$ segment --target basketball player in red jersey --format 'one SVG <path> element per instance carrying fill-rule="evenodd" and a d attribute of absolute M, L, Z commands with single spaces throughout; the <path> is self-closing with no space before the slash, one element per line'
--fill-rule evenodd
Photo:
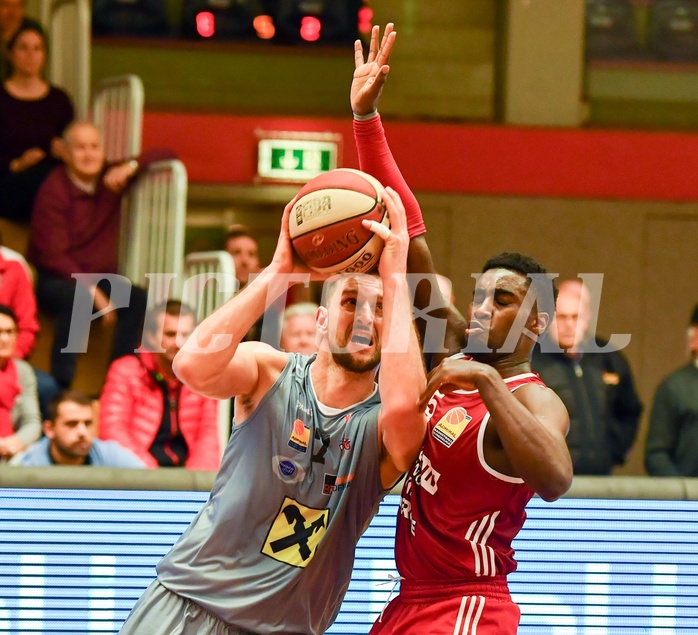
<path fill-rule="evenodd" d="M 430 375 L 420 406 L 426 410 L 429 425 L 420 456 L 406 477 L 398 518 L 395 553 L 401 581 L 400 594 L 390 603 L 372 629 L 371 635 L 515 635 L 521 613 L 509 594 L 506 576 L 517 568 L 511 543 L 525 522 L 525 506 L 535 493 L 550 502 L 565 494 L 572 482 L 572 463 L 564 440 L 570 421 L 561 400 L 530 369 L 530 354 L 536 339 L 545 329 L 554 310 L 554 293 L 545 293 L 545 269 L 530 257 L 506 252 L 487 261 L 477 282 L 471 307 L 469 326 L 459 332 L 463 352 L 444 360 Z M 387 64 L 396 34 L 389 24 L 379 47 L 379 28 L 373 28 L 368 58 L 365 62 L 360 43 L 355 46 L 356 67 L 351 93 L 355 135 L 361 168 L 398 191 L 407 210 L 411 241 L 409 262 L 412 272 L 434 273 L 419 206 L 395 164 L 384 135 L 376 105 L 389 70 Z M 455 314 L 449 325 L 458 325 L 459 317 Z"/>

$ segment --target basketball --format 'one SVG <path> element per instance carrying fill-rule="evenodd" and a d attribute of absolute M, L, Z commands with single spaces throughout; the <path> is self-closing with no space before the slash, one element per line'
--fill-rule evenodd
<path fill-rule="evenodd" d="M 301 260 L 311 268 L 325 274 L 366 272 L 377 266 L 384 242 L 382 238 L 362 226 L 362 220 L 372 220 L 389 227 L 389 221 L 385 204 L 381 197 L 383 187 L 374 177 L 355 169 L 338 168 L 322 174 L 308 181 L 301 189 L 290 215 L 289 228 L 292 245 Z"/>

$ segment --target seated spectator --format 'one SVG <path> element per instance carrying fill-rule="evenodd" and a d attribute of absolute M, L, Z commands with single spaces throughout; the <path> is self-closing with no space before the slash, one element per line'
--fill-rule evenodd
<path fill-rule="evenodd" d="M 18 331 L 14 356 L 21 359 L 27 360 L 33 350 L 39 326 L 37 318 L 37 308 L 33 285 L 27 274 L 26 261 L 22 264 L 18 259 L 6 260 L 4 250 L 0 250 L 0 303 L 12 309 L 17 319 L 17 325 Z M 38 369 L 34 369 L 37 379 L 38 396 L 42 417 L 48 416 L 47 412 L 48 403 L 59 391 L 58 385 L 51 375 Z"/>
<path fill-rule="evenodd" d="M 0 217 L 28 223 L 38 189 L 50 173 L 62 161 L 64 149 L 61 135 L 73 118 L 73 107 L 69 97 L 64 91 L 48 83 L 42 76 L 46 58 L 45 34 L 38 25 L 20 26 L 8 43 L 8 58 L 10 66 L 10 74 L 0 87 Z"/>
<path fill-rule="evenodd" d="M 698 304 L 692 313 L 687 333 L 687 342 L 691 357 L 689 362 L 666 377 L 657 388 L 650 417 L 645 454 L 645 466 L 650 476 L 698 477 Z"/>
<path fill-rule="evenodd" d="M 10 307 L 13 311 L 17 319 L 17 325 L 18 331 L 16 339 L 16 345 L 14 356 L 25 360 L 33 351 L 39 327 L 37 312 L 36 300 L 32 284 L 28 277 L 24 268 L 19 261 L 5 259 L 4 254 L 0 252 L 0 304 Z"/>
<path fill-rule="evenodd" d="M 101 439 L 113 439 L 139 456 L 149 468 L 183 466 L 189 469 L 217 470 L 221 455 L 217 423 L 217 401 L 195 393 L 181 383 L 173 373 L 172 362 L 176 354 L 195 328 L 196 320 L 192 309 L 178 301 L 171 300 L 149 311 L 143 335 L 143 350 L 115 361 L 110 366 L 101 398 L 100 433 Z"/>
<path fill-rule="evenodd" d="M 142 157 L 112 166 L 105 166 L 104 151 L 100 132 L 92 123 L 76 122 L 66 130 L 66 164 L 55 169 L 40 188 L 35 202 L 31 224 L 27 257 L 37 270 L 36 292 L 39 309 L 55 317 L 50 370 L 62 389 L 70 387 L 76 371 L 76 352 L 61 350 L 67 347 L 72 327 L 80 330 L 80 340 L 87 338 L 89 324 L 71 324 L 74 303 L 83 306 L 93 302 L 96 309 L 105 311 L 102 318 L 106 324 L 116 320 L 112 350 L 112 359 L 131 353 L 139 346 L 146 304 L 146 291 L 121 279 L 113 289 L 102 275 L 117 273 L 118 245 L 121 217 L 121 204 L 128 185 L 149 163 L 174 156 L 170 152 L 161 150 L 144 153 Z M 130 299 L 128 306 L 115 309 L 109 298 L 121 290 Z M 89 274 L 91 283 L 77 282 L 72 274 Z M 127 289 L 119 289 L 123 283 Z"/>
<path fill-rule="evenodd" d="M 57 465 L 82 466 L 96 466 L 120 468 L 145 468 L 144 464 L 137 456 L 114 441 L 102 441 L 95 438 L 95 428 L 94 409 L 91 399 L 81 392 L 69 390 L 62 392 L 52 400 L 49 406 L 50 417 L 43 424 L 44 437 L 28 448 L 22 455 L 15 458 L 12 463 L 16 465 L 38 467 Z"/>
<path fill-rule="evenodd" d="M 237 224 L 230 226 L 224 240 L 224 250 L 231 254 L 233 258 L 235 266 L 235 274 L 239 284 L 239 290 L 242 290 L 248 282 L 250 274 L 255 274 L 261 271 L 258 242 L 244 225 Z"/>
<path fill-rule="evenodd" d="M 302 302 L 289 305 L 284 311 L 281 328 L 280 345 L 281 350 L 291 353 L 300 353 L 306 355 L 311 355 L 317 351 L 316 334 L 316 324 L 315 320 L 318 308 L 317 304 L 310 302 Z"/>
<path fill-rule="evenodd" d="M 17 319 L 11 308 L 0 304 L 0 461 L 6 461 L 35 441 L 41 436 L 41 426 L 35 376 L 30 364 L 14 357 L 18 332 Z"/>
<path fill-rule="evenodd" d="M 240 291 L 246 286 L 250 278 L 261 271 L 258 242 L 244 225 L 236 224 L 230 226 L 223 242 L 223 249 L 233 256 L 236 277 Z M 244 341 L 263 341 L 275 347 L 279 344 L 280 317 L 284 309 L 284 300 L 282 296 L 272 304 L 244 337 Z"/>
<path fill-rule="evenodd" d="M 4 79 L 7 75 L 9 71 L 8 64 L 6 56 L 8 43 L 14 35 L 21 27 L 30 26 L 36 26 L 41 27 L 39 22 L 26 16 L 26 9 L 25 0 L 0 0 L 0 80 Z"/>
<path fill-rule="evenodd" d="M 569 413 L 570 427 L 566 440 L 573 462 L 574 473 L 578 475 L 609 475 L 615 465 L 622 465 L 636 437 L 642 406 L 636 391 L 629 363 L 620 351 L 598 352 L 586 352 L 592 343 L 602 346 L 607 343 L 588 331 L 592 314 L 589 289 L 579 280 L 566 280 L 560 284 L 555 315 L 547 334 L 562 352 L 545 352 L 537 345 L 532 354 L 532 369 L 540 374 L 541 379 L 560 397 Z"/>

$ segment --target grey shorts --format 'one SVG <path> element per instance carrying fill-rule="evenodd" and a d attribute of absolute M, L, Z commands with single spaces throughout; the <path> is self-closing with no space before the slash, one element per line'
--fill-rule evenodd
<path fill-rule="evenodd" d="M 136 603 L 120 631 L 120 635 L 254 635 L 256 634 L 238 628 L 222 621 L 195 603 L 172 592 L 155 580 Z"/>

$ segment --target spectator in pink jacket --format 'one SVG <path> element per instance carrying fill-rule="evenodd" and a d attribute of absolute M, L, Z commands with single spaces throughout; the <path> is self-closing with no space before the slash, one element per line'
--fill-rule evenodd
<path fill-rule="evenodd" d="M 143 335 L 143 347 L 134 354 L 117 359 L 110 366 L 101 397 L 100 422 L 100 438 L 114 440 L 132 451 L 150 468 L 183 466 L 188 469 L 218 470 L 220 458 L 220 448 L 217 424 L 217 401 L 194 393 L 177 379 L 172 370 L 172 360 L 196 326 L 195 314 L 191 308 L 178 301 L 170 300 L 148 312 Z"/>

